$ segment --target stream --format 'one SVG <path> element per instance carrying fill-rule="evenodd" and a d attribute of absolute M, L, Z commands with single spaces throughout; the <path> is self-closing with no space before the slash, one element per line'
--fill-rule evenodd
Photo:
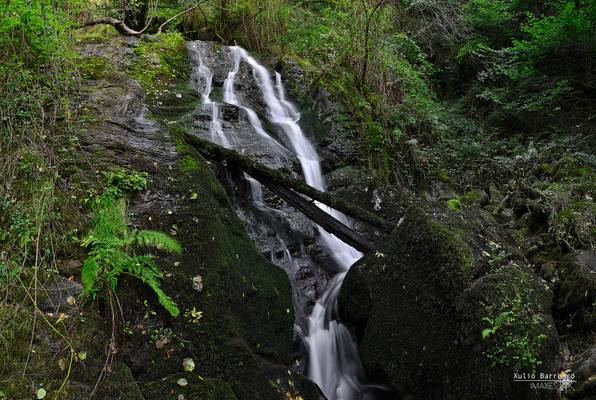
<path fill-rule="evenodd" d="M 337 300 L 342 282 L 351 265 L 363 255 L 332 235 L 274 196 L 258 182 L 245 174 L 236 177 L 230 176 L 230 185 L 237 189 L 232 194 L 237 212 L 260 251 L 274 263 L 286 271 L 293 285 L 293 298 L 296 316 L 295 331 L 305 356 L 306 372 L 309 378 L 318 384 L 328 400 L 373 399 L 378 388 L 368 382 L 359 357 L 357 345 L 349 330 L 339 321 Z M 318 153 L 301 126 L 301 113 L 287 98 L 282 76 L 267 69 L 240 46 L 217 46 L 208 42 L 194 41 L 188 43 L 189 58 L 192 64 L 191 85 L 201 97 L 201 103 L 194 112 L 190 123 L 194 133 L 223 146 L 256 157 L 261 163 L 303 178 L 307 184 L 321 191 L 327 190 Z M 351 222 L 342 214 L 322 204 L 316 205 L 349 226 Z"/>

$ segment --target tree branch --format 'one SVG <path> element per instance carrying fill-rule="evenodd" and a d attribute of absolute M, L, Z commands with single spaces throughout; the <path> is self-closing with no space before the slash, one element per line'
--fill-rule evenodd
<path fill-rule="evenodd" d="M 137 31 L 129 27 L 122 21 L 112 17 L 104 17 L 89 21 L 85 22 L 82 26 L 90 26 L 102 24 L 113 25 L 118 31 L 120 33 L 127 36 L 140 36 L 147 28 L 151 22 L 154 16 L 151 16 L 149 21 L 145 27 L 141 30 Z M 161 33 L 165 25 L 166 25 L 175 19 L 193 10 L 206 1 L 206 0 L 200 1 L 192 7 L 185 10 L 181 12 L 170 18 L 160 25 L 156 33 Z"/>
<path fill-rule="evenodd" d="M 193 10 L 198 7 L 200 7 L 198 6 L 207 0 L 202 0 L 194 5 L 194 6 L 183 11 L 175 15 L 167 20 L 162 24 L 158 27 L 157 33 L 161 33 L 164 26 L 166 25 L 173 20 Z"/>
<path fill-rule="evenodd" d="M 127 36 L 138 36 L 142 34 L 142 32 L 134 30 L 130 28 L 122 21 L 112 17 L 103 17 L 98 19 L 90 21 L 85 22 L 82 26 L 90 26 L 102 24 L 113 25 L 118 31 L 120 33 Z"/>

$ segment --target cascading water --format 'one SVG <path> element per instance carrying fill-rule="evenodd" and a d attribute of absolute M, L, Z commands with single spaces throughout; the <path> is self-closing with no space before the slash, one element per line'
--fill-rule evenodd
<path fill-rule="evenodd" d="M 210 97 L 212 89 L 213 73 L 205 64 L 202 56 L 203 52 L 201 46 L 201 42 L 196 41 L 189 43 L 189 47 L 192 51 L 190 53 L 193 60 L 198 66 L 193 71 L 191 75 L 191 81 L 196 91 L 201 94 L 202 102 L 203 107 L 210 107 L 211 111 L 211 119 L 209 129 L 210 139 L 214 142 L 219 144 L 227 148 L 231 148 L 232 146 L 223 129 L 219 116 L 219 107 L 217 103 L 211 101 Z"/>
<path fill-rule="evenodd" d="M 305 339 L 309 357 L 308 376 L 319 385 L 329 400 L 352 400 L 368 398 L 369 388 L 366 383 L 366 377 L 360 361 L 357 346 L 349 331 L 338 319 L 337 298 L 341 284 L 350 266 L 363 255 L 317 225 L 322 244 L 329 250 L 340 270 L 330 281 L 328 287 L 316 303 L 307 321 L 308 334 Z M 279 130 L 283 142 L 290 147 L 300 164 L 306 183 L 319 190 L 325 191 L 326 187 L 318 155 L 314 147 L 303 132 L 299 124 L 300 115 L 297 110 L 286 98 L 281 75 L 276 72 L 274 82 L 268 69 L 260 64 L 241 47 L 233 46 L 224 49 L 228 50 L 232 65 L 223 84 L 223 102 L 237 107 L 244 112 L 253 130 L 267 145 L 272 151 L 284 154 L 288 149 L 266 132 L 257 113 L 241 100 L 235 90 L 235 81 L 243 61 L 251 68 L 255 83 L 264 101 L 269 122 Z M 219 122 L 218 105 L 210 99 L 210 95 L 213 76 L 210 69 L 203 63 L 203 50 L 201 42 L 191 42 L 189 47 L 195 66 L 192 77 L 198 92 L 202 95 L 203 105 L 212 107 L 210 129 L 210 138 L 226 147 L 235 141 L 230 141 Z M 256 180 L 244 175 L 250 186 L 252 201 L 259 208 L 264 208 L 262 187 Z M 342 214 L 322 204 L 317 204 L 320 208 L 348 225 L 347 218 Z M 282 247 L 287 257 L 291 259 L 291 254 L 283 242 Z"/>

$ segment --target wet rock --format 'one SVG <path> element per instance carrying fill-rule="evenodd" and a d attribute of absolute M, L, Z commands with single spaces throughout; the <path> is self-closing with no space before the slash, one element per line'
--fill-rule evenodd
<path fill-rule="evenodd" d="M 148 398 L 159 398 L 161 391 L 159 385 L 169 385 L 171 394 L 176 394 L 178 399 L 181 397 L 186 400 L 236 400 L 238 399 L 228 384 L 222 380 L 214 378 L 203 378 L 199 379 L 193 376 L 188 378 L 178 377 L 182 375 L 173 375 L 161 384 L 153 383 L 147 386 L 146 391 Z M 183 386 L 176 383 L 180 381 L 185 382 Z"/>
<path fill-rule="evenodd" d="M 59 268 L 60 272 L 66 276 L 75 276 L 81 273 L 81 269 L 83 264 L 81 260 L 77 259 L 66 259 L 59 263 Z"/>
<path fill-rule="evenodd" d="M 162 284 L 163 290 L 175 299 L 181 310 L 181 316 L 173 318 L 163 311 L 151 290 L 136 280 L 124 279 L 119 284 L 118 296 L 124 319 L 130 324 L 132 333 L 118 345 L 118 359 L 127 369 L 130 378 L 144 398 L 164 398 L 173 394 L 181 394 L 187 399 L 242 400 L 265 399 L 278 400 L 279 394 L 268 382 L 290 363 L 293 332 L 292 293 L 286 274 L 263 258 L 253 244 L 236 215 L 229 198 L 208 163 L 199 155 L 181 143 L 177 132 L 196 123 L 197 133 L 203 133 L 211 117 L 204 111 L 186 113 L 196 102 L 196 98 L 186 95 L 187 81 L 169 82 L 168 92 L 152 94 L 151 101 L 156 100 L 148 109 L 145 92 L 135 80 L 105 78 L 88 85 L 82 101 L 89 114 L 76 127 L 84 154 L 74 153 L 89 170 L 78 171 L 71 177 L 90 182 L 97 181 L 93 173 L 114 168 L 130 168 L 149 172 L 149 188 L 130 200 L 129 209 L 132 222 L 137 228 L 176 232 L 176 238 L 185 249 L 181 257 L 159 254 L 158 263 L 171 274 Z M 198 362 L 192 376 L 180 372 L 180 360 L 191 357 Z M 86 362 L 93 359 L 102 364 L 105 360 L 104 347 L 96 343 Z M 241 131 L 248 126 L 241 115 L 238 121 L 225 121 L 229 128 Z M 209 54 L 210 63 L 225 59 L 218 50 Z M 117 377 L 109 375 L 105 380 L 106 387 L 119 384 Z M 192 169 L 179 168 L 182 159 L 193 159 Z M 201 276 L 201 295 L 197 296 L 197 282 L 192 279 Z M 224 62 L 215 73 L 220 82 L 225 66 Z M 175 383 L 183 377 L 189 384 L 182 388 Z M 202 319 L 192 318 L 195 312 L 201 312 Z M 101 368 L 93 370 L 95 380 Z M 126 398 L 115 395 L 100 398 Z"/>

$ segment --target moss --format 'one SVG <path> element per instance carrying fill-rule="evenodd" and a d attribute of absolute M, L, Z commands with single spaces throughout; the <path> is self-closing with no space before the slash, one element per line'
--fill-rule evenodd
<path fill-rule="evenodd" d="M 169 376 L 165 379 L 148 383 L 143 385 L 143 391 L 145 394 L 146 398 L 162 398 L 160 393 L 164 393 L 164 388 L 167 388 L 166 392 L 174 399 L 179 398 L 180 395 L 189 400 L 236 400 L 237 398 L 228 384 L 221 379 L 204 377 L 188 374 L 181 373 Z M 177 380 L 185 378 L 189 385 L 183 387 L 177 384 Z"/>
<path fill-rule="evenodd" d="M 444 380 L 446 370 L 452 368 L 457 352 L 452 343 L 456 337 L 454 320 L 458 317 L 452 304 L 466 287 L 471 266 L 470 250 L 444 226 L 431 218 L 423 211 L 417 208 L 410 208 L 389 240 L 376 254 L 369 254 L 351 268 L 343 282 L 339 298 L 339 306 L 342 320 L 355 330 L 360 340 L 360 349 L 367 372 L 375 376 L 387 378 L 397 388 L 403 388 L 405 382 L 420 391 L 423 387 L 434 386 L 424 384 L 416 372 L 424 368 L 424 380 Z M 421 396 L 421 398 L 442 398 L 439 396 Z"/>
<path fill-rule="evenodd" d="M 493 326 L 500 321 L 504 322 L 489 335 L 485 335 L 486 347 L 484 352 L 493 362 L 511 367 L 517 370 L 536 368 L 540 363 L 540 354 L 552 327 L 541 315 L 550 308 L 550 300 L 549 296 L 531 274 L 512 264 L 492 275 L 487 276 L 482 282 L 483 288 L 474 288 L 478 292 L 483 292 L 480 312 L 482 316 L 480 325 L 485 328 Z"/>
<path fill-rule="evenodd" d="M 557 358 L 559 344 L 550 311 L 552 306 L 551 294 L 534 274 L 527 268 L 511 263 L 494 273 L 486 275 L 478 280 L 465 292 L 458 309 L 460 315 L 459 332 L 468 337 L 470 364 L 463 367 L 469 371 L 473 371 L 469 380 L 482 383 L 478 386 L 486 391 L 506 391 L 511 384 L 511 376 L 513 372 L 538 370 L 545 373 L 552 373 L 559 370 Z M 493 380 L 493 385 L 489 384 L 489 377 Z"/>
<path fill-rule="evenodd" d="M 105 78 L 111 76 L 114 72 L 113 66 L 109 60 L 105 57 L 92 55 L 90 56 L 82 57 L 77 63 L 80 71 L 83 77 L 89 79 L 96 80 Z"/>
<path fill-rule="evenodd" d="M 6 306 L 0 306 L 0 333 L 3 339 L 0 354 L 0 387 L 7 399 L 32 398 L 38 388 L 43 387 L 51 398 L 56 397 L 62 399 L 79 399 L 90 394 L 103 368 L 105 360 L 105 350 L 108 340 L 103 330 L 103 321 L 92 312 L 85 313 L 85 317 L 71 315 L 62 322 L 57 322 L 59 315 L 46 313 L 45 319 L 38 317 L 33 344 L 31 348 L 29 341 L 33 324 L 33 310 Z M 112 373 L 106 376 L 96 392 L 97 398 L 120 398 L 124 400 L 139 400 L 143 398 L 128 368 L 119 361 L 114 361 L 112 365 Z M 71 357 L 68 342 L 73 345 L 72 361 L 70 377 L 67 372 Z M 86 352 L 87 356 L 84 361 L 75 355 L 82 351 Z M 22 375 L 27 358 L 29 358 L 26 379 Z M 62 335 L 56 334 L 55 327 Z M 48 324 L 53 324 L 54 328 L 50 328 Z"/>
<path fill-rule="evenodd" d="M 442 169 L 436 171 L 436 179 L 441 182 L 447 183 L 450 182 L 450 178 L 448 173 L 446 170 Z"/>
<path fill-rule="evenodd" d="M 135 49 L 135 53 L 138 57 L 129 69 L 129 74 L 141 84 L 145 90 L 150 91 L 156 90 L 161 88 L 169 81 L 173 78 L 182 79 L 186 79 L 188 75 L 189 65 L 188 63 L 184 39 L 180 33 L 162 33 L 151 37 L 142 39 Z"/>
<path fill-rule="evenodd" d="M 85 27 L 75 31 L 75 40 L 80 43 L 99 43 L 108 41 L 112 38 L 117 37 L 120 35 L 114 27 L 110 25 L 100 24 L 89 27 Z"/>
<path fill-rule="evenodd" d="M 453 198 L 455 199 L 451 199 L 446 202 L 448 208 L 454 211 L 461 211 L 463 207 L 461 201 L 457 198 Z"/>
<path fill-rule="evenodd" d="M 29 331 L 32 325 L 32 318 L 27 313 L 20 311 L 15 307 L 4 305 L 0 305 L 0 337 L 3 339 L 0 342 L 0 386 L 4 395 L 9 399 L 28 398 L 33 394 L 33 390 L 21 373 L 29 350 L 29 344 L 27 339 L 29 335 Z"/>
<path fill-rule="evenodd" d="M 388 379 L 397 390 L 423 398 L 506 398 L 516 390 L 511 380 L 512 370 L 509 364 L 492 366 L 486 355 L 507 346 L 507 338 L 513 338 L 513 342 L 519 344 L 505 359 L 509 361 L 530 354 L 535 363 L 542 360 L 541 371 L 553 372 L 558 346 L 554 325 L 550 316 L 550 298 L 543 285 L 530 271 L 513 266 L 506 266 L 473 282 L 471 274 L 471 251 L 450 229 L 434 220 L 416 207 L 408 211 L 388 242 L 375 254 L 368 254 L 350 269 L 342 285 L 338 302 L 341 319 L 356 332 L 364 365 L 371 378 Z M 482 341 L 482 330 L 487 328 L 486 318 L 493 318 L 511 305 L 509 301 L 519 297 L 525 304 L 509 334 L 505 328 L 497 335 Z"/>
<path fill-rule="evenodd" d="M 482 197 L 483 192 L 477 189 L 473 190 L 471 190 L 467 192 L 462 196 L 461 197 L 461 202 L 464 204 L 469 205 L 481 199 Z"/>
<path fill-rule="evenodd" d="M 555 281 L 554 290 L 555 294 L 554 309 L 558 318 L 559 327 L 561 331 L 566 331 L 580 329 L 590 330 L 596 322 L 596 304 L 594 300 L 596 297 L 596 276 L 589 266 L 594 263 L 595 257 L 593 252 L 587 251 L 579 254 L 571 254 L 567 255 L 556 264 L 556 271 L 559 278 Z"/>
<path fill-rule="evenodd" d="M 552 167 L 552 176 L 555 181 L 567 181 L 575 179 L 573 178 L 587 177 L 594 174 L 594 171 L 589 163 L 581 157 L 568 154 L 566 154 Z"/>
<path fill-rule="evenodd" d="M 143 323 L 156 324 L 172 330 L 176 343 L 184 343 L 184 347 L 173 345 L 168 358 L 153 345 L 140 354 L 135 350 L 125 353 L 132 364 L 144 366 L 137 371 L 139 381 L 152 383 L 148 386 L 143 385 L 143 391 L 148 398 L 164 398 L 173 389 L 180 390 L 174 382 L 160 384 L 162 379 L 179 370 L 182 358 L 192 356 L 197 365 L 196 374 L 225 381 L 238 398 L 277 399 L 278 395 L 265 376 L 268 367 L 262 362 L 287 364 L 290 360 L 293 317 L 289 283 L 284 272 L 269 263 L 260 255 L 235 214 L 225 191 L 216 179 L 207 162 L 192 149 L 187 149 L 175 164 L 187 157 L 194 160 L 192 170 L 160 170 L 150 181 L 149 191 L 156 193 L 168 193 L 177 203 L 168 205 L 160 202 L 158 209 L 143 204 L 143 212 L 135 217 L 149 229 L 168 230 L 175 226 L 177 239 L 185 247 L 182 257 L 161 259 L 165 269 L 175 261 L 180 264 L 170 269 L 174 275 L 163 282 L 165 292 L 174 294 L 182 315 L 193 307 L 203 312 L 203 316 L 198 323 L 189 323 L 184 317 L 164 321 L 158 316 L 152 316 L 146 321 L 137 316 L 144 315 L 143 294 L 127 284 L 128 290 L 119 294 L 128 319 L 133 321 L 133 327 Z M 198 296 L 189 283 L 196 274 L 201 275 L 204 288 Z M 143 335 L 131 335 L 131 350 L 143 346 Z M 189 382 L 189 386 L 199 384 L 197 379 L 185 377 Z M 159 308 L 150 298 L 149 305 L 158 312 Z M 170 214 L 164 211 L 168 206 L 176 210 Z M 228 395 L 226 390 L 221 389 L 221 399 Z"/>
<path fill-rule="evenodd" d="M 559 212 L 552 216 L 549 222 L 553 234 L 558 241 L 580 248 L 587 248 L 596 244 L 596 204 L 593 200 L 581 199 L 573 203 Z"/>
<path fill-rule="evenodd" d="M 185 156 L 185 157 L 181 159 L 178 163 L 178 168 L 183 172 L 193 172 L 198 170 L 198 163 L 195 159 L 190 156 Z"/>

